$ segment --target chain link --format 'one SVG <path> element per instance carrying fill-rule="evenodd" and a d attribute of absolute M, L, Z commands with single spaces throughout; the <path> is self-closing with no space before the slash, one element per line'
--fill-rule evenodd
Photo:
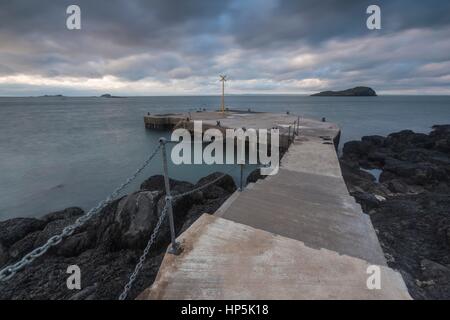
<path fill-rule="evenodd" d="M 169 207 L 178 199 L 201 190 L 215 183 L 227 175 L 225 173 L 217 178 L 210 182 L 201 186 L 184 193 L 178 195 L 172 196 L 167 196 L 165 206 L 156 226 L 155 227 L 143 253 L 140 258 L 133 272 L 129 278 L 129 282 L 126 284 L 122 293 L 119 297 L 119 300 L 125 300 L 133 284 L 139 273 L 142 268 L 149 251 L 156 237 L 162 223 L 167 213 Z"/>
<path fill-rule="evenodd" d="M 210 182 L 208 182 L 208 183 L 193 189 L 184 193 L 176 195 L 172 195 L 172 198 L 174 201 L 185 196 L 192 194 L 201 190 L 217 182 L 226 176 L 226 174 L 222 174 L 222 175 Z"/>
<path fill-rule="evenodd" d="M 130 276 L 128 283 L 124 287 L 123 291 L 119 297 L 119 300 L 125 300 L 131 288 L 139 273 L 142 268 L 149 251 L 155 240 L 162 223 L 166 217 L 169 205 L 171 205 L 170 202 L 166 202 L 165 206 L 154 229 L 150 238 L 133 272 Z"/>
<path fill-rule="evenodd" d="M 111 193 L 106 199 L 102 201 L 96 206 L 90 209 L 87 213 L 76 220 L 74 224 L 65 227 L 61 233 L 52 237 L 43 245 L 26 254 L 21 260 L 0 270 L 0 281 L 5 281 L 10 279 L 19 271 L 39 257 L 46 253 L 50 248 L 57 245 L 65 238 L 73 234 L 75 230 L 83 225 L 102 209 L 117 197 L 131 182 L 135 180 L 140 173 L 147 167 L 160 149 L 160 145 L 158 145 L 153 152 L 135 172 L 135 173 Z"/>

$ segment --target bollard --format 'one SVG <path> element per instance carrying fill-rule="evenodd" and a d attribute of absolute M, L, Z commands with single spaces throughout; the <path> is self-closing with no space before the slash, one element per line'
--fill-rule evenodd
<path fill-rule="evenodd" d="M 170 184 L 168 170 L 166 150 L 166 146 L 165 146 L 167 142 L 165 138 L 160 138 L 159 141 L 161 146 L 163 165 L 164 178 L 166 194 L 166 203 L 169 202 L 168 209 L 169 220 L 171 237 L 171 246 L 168 251 L 168 252 L 172 254 L 177 255 L 182 251 L 179 245 L 176 241 L 173 212 L 172 202 L 172 198 L 170 188 Z"/>

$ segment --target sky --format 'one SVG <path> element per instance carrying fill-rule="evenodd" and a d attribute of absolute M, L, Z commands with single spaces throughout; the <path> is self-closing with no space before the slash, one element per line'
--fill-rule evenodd
<path fill-rule="evenodd" d="M 220 95 L 219 74 L 227 74 L 226 90 L 228 94 L 307 94 L 325 90 L 339 90 L 361 85 L 373 87 L 379 94 L 450 94 L 450 0 L 413 1 L 407 0 L 368 1 L 362 0 L 185 0 L 181 1 L 161 0 L 52 0 L 0 0 L 0 96 L 22 96 L 52 94 L 78 96 L 103 94 L 148 96 L 153 95 Z M 68 30 L 66 26 L 67 6 L 75 4 L 81 8 L 81 30 Z M 366 25 L 367 15 L 366 10 L 371 3 L 381 7 L 381 30 L 369 30 Z"/>

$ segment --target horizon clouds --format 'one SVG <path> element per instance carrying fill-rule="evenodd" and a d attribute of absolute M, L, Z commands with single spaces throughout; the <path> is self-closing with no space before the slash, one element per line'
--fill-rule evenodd
<path fill-rule="evenodd" d="M 171 95 L 220 94 L 219 74 L 228 74 L 227 94 L 270 93 L 305 94 L 326 90 L 338 90 L 360 85 L 370 86 L 382 94 L 450 94 L 450 1 L 411 2 L 406 0 L 388 1 L 327 0 L 319 2 L 311 0 L 183 1 L 145 0 L 76 1 L 81 10 L 82 30 L 68 30 L 66 26 L 66 9 L 73 1 L 57 1 L 3 0 L 0 4 L 0 96 L 15 96 L 53 94 L 76 95 L 98 95 L 104 93 L 119 95 Z M 381 7 L 381 30 L 369 30 L 366 26 L 366 9 L 372 3 Z"/>

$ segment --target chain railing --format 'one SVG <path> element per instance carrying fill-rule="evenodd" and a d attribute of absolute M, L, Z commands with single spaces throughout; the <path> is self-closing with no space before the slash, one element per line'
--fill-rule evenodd
<path fill-rule="evenodd" d="M 75 230 L 82 226 L 101 210 L 114 200 L 130 183 L 134 181 L 143 170 L 147 167 L 158 152 L 162 146 L 158 145 L 152 153 L 136 171 L 123 183 L 118 187 L 104 200 L 98 203 L 98 205 L 89 210 L 86 214 L 80 217 L 71 225 L 65 227 L 60 234 L 50 237 L 45 244 L 33 250 L 24 256 L 22 259 L 15 263 L 7 266 L 0 270 L 0 281 L 5 281 L 10 279 L 19 271 L 47 252 L 52 247 L 57 245 L 65 238 L 73 234 Z"/>
<path fill-rule="evenodd" d="M 226 174 L 221 175 L 209 182 L 183 193 L 174 195 L 171 195 L 168 171 L 166 150 L 165 145 L 167 142 L 164 138 L 160 138 L 160 143 L 151 154 L 137 170 L 123 183 L 118 187 L 105 199 L 92 208 L 85 214 L 77 219 L 74 223 L 66 227 L 58 234 L 49 238 L 45 244 L 33 250 L 24 256 L 22 259 L 15 263 L 7 266 L 0 270 L 0 282 L 9 280 L 18 272 L 44 254 L 51 248 L 57 245 L 67 237 L 71 235 L 109 204 L 129 185 L 134 181 L 151 162 L 158 152 L 161 150 L 166 191 L 166 201 L 157 223 L 141 256 L 123 291 L 119 297 L 119 300 L 125 300 L 131 290 L 132 286 L 143 266 L 147 256 L 167 215 L 169 215 L 170 230 L 171 236 L 171 246 L 167 252 L 177 254 L 180 252 L 180 248 L 175 239 L 175 229 L 173 215 L 173 204 L 178 200 L 184 197 L 200 191 L 205 188 L 217 182 L 226 176 Z"/>
<path fill-rule="evenodd" d="M 127 297 L 131 288 L 139 273 L 142 268 L 146 258 L 149 252 L 151 247 L 155 241 L 157 235 L 162 223 L 167 215 L 168 208 L 171 203 L 167 202 L 166 203 L 162 212 L 148 242 L 132 274 L 130 275 L 128 283 L 124 287 L 123 291 L 119 297 L 119 300 L 125 300 Z"/>
<path fill-rule="evenodd" d="M 125 286 L 123 291 L 119 297 L 119 300 L 125 300 L 127 297 L 131 289 L 133 284 L 142 268 L 149 251 L 154 242 L 162 222 L 167 214 L 169 215 L 169 222 L 171 238 L 171 245 L 167 252 L 177 255 L 181 252 L 181 247 L 176 241 L 175 228 L 173 214 L 173 205 L 177 200 L 194 193 L 198 192 L 207 187 L 217 182 L 227 175 L 223 174 L 211 181 L 198 187 L 183 193 L 175 195 L 171 194 L 169 177 L 168 172 L 166 150 L 165 146 L 167 142 L 164 138 L 160 138 L 160 142 L 162 154 L 164 177 L 166 193 L 166 202 L 164 208 L 148 242 L 133 272 L 130 276 L 128 282 Z"/>

